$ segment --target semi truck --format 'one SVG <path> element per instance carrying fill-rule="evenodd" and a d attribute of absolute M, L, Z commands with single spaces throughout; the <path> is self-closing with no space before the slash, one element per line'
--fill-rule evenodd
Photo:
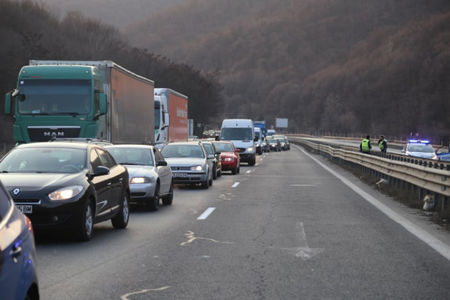
<path fill-rule="evenodd" d="M 137 143 L 152 144 L 154 140 L 154 81 L 138 75 L 126 69 L 111 61 L 64 61 L 30 60 L 29 65 L 22 67 L 19 73 L 16 89 L 5 95 L 5 114 L 13 114 L 15 120 L 13 127 L 13 135 L 16 143 L 24 143 L 50 140 L 54 138 L 94 138 L 108 141 L 114 143 Z"/>
<path fill-rule="evenodd" d="M 155 88 L 154 93 L 155 135 L 155 143 L 157 146 L 161 146 L 170 142 L 183 141 L 187 141 L 189 133 L 188 110 L 188 97 L 178 92 L 168 88 Z"/>

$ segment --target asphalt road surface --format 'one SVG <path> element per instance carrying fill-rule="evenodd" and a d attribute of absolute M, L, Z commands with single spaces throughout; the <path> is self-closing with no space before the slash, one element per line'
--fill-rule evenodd
<path fill-rule="evenodd" d="M 291 151 L 266 154 L 259 156 L 255 167 L 242 166 L 240 175 L 222 175 L 209 190 L 176 187 L 173 205 L 154 212 L 147 212 L 137 208 L 133 208 L 128 229 L 115 231 L 109 222 L 96 224 L 92 241 L 80 243 L 62 235 L 39 236 L 37 241 L 38 271 L 42 299 L 306 299 L 450 299 L 450 252 L 448 233 L 437 229 L 425 219 L 367 186 L 351 175 L 316 155 L 312 156 L 293 145 Z M 392 211 L 389 216 L 367 201 L 371 197 Z M 404 224 L 408 220 L 425 230 L 416 232 Z M 442 244 L 430 242 L 429 237 L 436 237 Z"/>

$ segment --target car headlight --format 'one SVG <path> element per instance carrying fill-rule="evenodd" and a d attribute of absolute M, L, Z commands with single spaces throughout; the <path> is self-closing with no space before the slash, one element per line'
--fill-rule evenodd
<path fill-rule="evenodd" d="M 234 160 L 232 157 L 226 157 L 222 160 L 226 162 L 230 162 Z"/>
<path fill-rule="evenodd" d="M 247 147 L 247 152 L 253 152 L 254 148 L 255 147 L 249 147 L 248 149 Z"/>
<path fill-rule="evenodd" d="M 83 186 L 69 186 L 71 187 L 67 187 L 59 189 L 49 194 L 48 196 L 50 200 L 65 200 L 70 199 L 74 197 L 79 194 L 83 190 Z"/>
<path fill-rule="evenodd" d="M 203 166 L 199 165 L 197 166 L 195 166 L 191 167 L 191 170 L 196 171 L 202 171 L 203 170 Z"/>
<path fill-rule="evenodd" d="M 149 183 L 151 182 L 150 178 L 146 177 L 132 177 L 130 181 L 130 184 L 140 184 Z"/>

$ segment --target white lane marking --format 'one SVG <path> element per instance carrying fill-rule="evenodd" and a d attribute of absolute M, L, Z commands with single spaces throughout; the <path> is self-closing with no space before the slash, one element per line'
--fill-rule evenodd
<path fill-rule="evenodd" d="M 121 300 L 129 300 L 129 298 L 127 297 L 134 295 L 143 294 L 152 291 L 162 291 L 167 289 L 171 287 L 169 286 L 163 286 L 163 287 L 152 289 L 145 289 L 140 291 L 128 293 L 122 296 L 121 295 Z"/>
<path fill-rule="evenodd" d="M 249 174 L 254 171 L 252 170 L 247 170 L 246 173 Z"/>
<path fill-rule="evenodd" d="M 299 237 L 300 245 L 299 247 L 287 248 L 281 248 L 282 250 L 286 250 L 291 253 L 305 261 L 310 259 L 324 251 L 324 248 L 310 248 L 308 245 L 304 228 L 303 222 L 298 222 L 296 226 L 299 231 Z"/>
<path fill-rule="evenodd" d="M 197 219 L 198 220 L 205 220 L 215 209 L 215 207 L 210 207 L 206 209 Z"/>
<path fill-rule="evenodd" d="M 295 187 L 316 187 L 316 185 L 308 184 L 292 184 L 288 186 Z"/>
<path fill-rule="evenodd" d="M 240 184 L 240 183 L 241 182 L 235 182 L 235 184 L 234 182 L 232 186 L 230 187 L 235 188 Z"/>
<path fill-rule="evenodd" d="M 180 243 L 180 246 L 184 246 L 191 243 L 196 240 L 204 240 L 216 243 L 225 244 L 233 244 L 233 242 L 222 241 L 218 241 L 210 238 L 198 237 L 196 237 L 194 232 L 190 231 L 189 231 L 184 234 L 187 238 L 188 240 L 184 242 Z"/>
<path fill-rule="evenodd" d="M 336 177 L 355 192 L 382 212 L 392 220 L 397 223 L 403 227 L 412 234 L 427 244 L 443 256 L 448 260 L 450 260 L 450 247 L 446 244 L 426 231 L 412 223 L 404 217 L 395 212 L 390 208 L 382 203 L 372 196 L 358 187 L 347 179 L 343 177 L 302 149 L 300 147 L 296 146 L 302 152 L 330 173 Z"/>

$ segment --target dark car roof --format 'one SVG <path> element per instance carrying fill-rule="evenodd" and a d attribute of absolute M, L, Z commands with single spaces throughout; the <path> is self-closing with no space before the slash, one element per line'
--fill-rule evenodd
<path fill-rule="evenodd" d="M 78 142 L 37 142 L 33 143 L 23 144 L 16 146 L 16 148 L 72 148 L 85 149 L 89 147 L 90 146 L 98 146 L 98 145 L 86 143 Z"/>
<path fill-rule="evenodd" d="M 108 145 L 103 147 L 107 149 L 110 148 L 137 148 L 148 149 L 152 149 L 155 147 L 151 145 L 132 144 L 115 144 L 113 145 Z"/>

